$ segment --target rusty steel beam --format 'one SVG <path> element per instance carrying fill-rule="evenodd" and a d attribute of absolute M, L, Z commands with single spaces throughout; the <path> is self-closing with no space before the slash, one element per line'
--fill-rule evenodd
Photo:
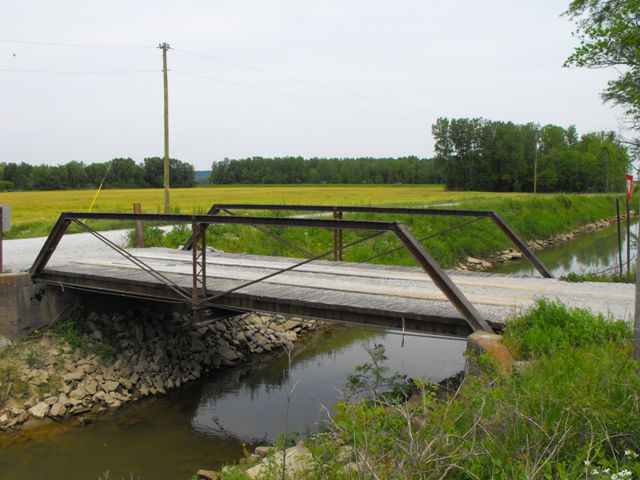
<path fill-rule="evenodd" d="M 30 270 L 31 277 L 32 276 L 39 274 L 44 268 L 50 259 L 71 222 L 72 221 L 63 214 L 61 214 L 37 256 Z"/>
<path fill-rule="evenodd" d="M 305 205 L 248 204 L 223 204 L 215 204 L 211 207 L 210 212 L 222 209 L 261 210 L 272 210 L 318 212 L 339 212 L 342 219 L 342 212 L 359 213 L 372 213 L 406 215 L 445 216 L 490 218 L 494 223 L 512 242 L 532 264 L 544 278 L 553 278 L 552 274 L 538 258 L 528 246 L 526 242 L 518 236 L 497 212 L 490 210 L 468 210 L 398 207 L 371 207 L 349 206 Z"/>
<path fill-rule="evenodd" d="M 450 278 L 442 269 L 440 269 L 437 263 L 404 225 L 397 222 L 394 226 L 394 232 L 398 238 L 415 259 L 447 298 L 463 316 L 474 330 L 474 331 L 481 330 L 493 332 L 491 326 L 487 323 Z"/>
<path fill-rule="evenodd" d="M 329 255 L 331 251 L 248 283 L 223 293 L 203 298 L 198 295 L 202 287 L 206 295 L 206 280 L 198 278 L 200 274 L 206 275 L 206 267 L 198 266 L 199 261 L 205 262 L 206 241 L 205 228 L 207 224 L 224 224 L 304 227 L 311 228 L 325 228 L 335 230 L 347 229 L 364 231 L 368 230 L 376 233 L 350 243 L 345 248 L 360 243 L 385 232 L 393 232 L 453 305 L 462 315 L 473 330 L 483 330 L 492 331 L 491 327 L 480 315 L 447 275 L 437 264 L 408 229 L 401 222 L 361 221 L 333 219 L 329 220 L 283 217 L 240 217 L 209 215 L 199 215 L 124 213 L 82 213 L 64 212 L 60 217 L 31 269 L 32 277 L 37 280 L 38 274 L 42 273 L 48 261 L 59 242 L 70 221 L 76 222 L 90 230 L 80 219 L 108 220 L 142 220 L 156 222 L 192 223 L 193 261 L 193 289 L 191 302 L 195 312 L 207 302 L 215 301 L 237 290 L 300 266 L 321 257 Z M 145 264 L 127 252 L 126 256 L 136 263 Z M 200 255 L 197 247 L 199 238 L 202 242 Z M 168 278 L 165 287 L 173 288 L 170 282 Z M 91 231 L 95 236 L 102 237 L 97 232 Z"/>

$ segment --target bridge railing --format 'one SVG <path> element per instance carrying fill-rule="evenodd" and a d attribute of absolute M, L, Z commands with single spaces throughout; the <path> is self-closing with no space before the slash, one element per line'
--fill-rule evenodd
<path fill-rule="evenodd" d="M 334 219 L 339 220 L 343 219 L 344 213 L 371 213 L 401 215 L 430 216 L 468 217 L 480 220 L 486 218 L 491 220 L 509 239 L 513 244 L 528 260 L 544 278 L 553 278 L 552 274 L 529 247 L 496 211 L 488 210 L 469 210 L 401 207 L 373 207 L 351 206 L 305 205 L 259 204 L 218 203 L 212 205 L 208 213 L 210 215 L 225 213 L 229 215 L 239 215 L 232 210 L 257 211 L 267 211 L 316 212 L 327 212 L 332 214 Z M 336 229 L 333 233 L 333 244 L 334 260 L 342 260 L 343 242 L 342 230 Z M 290 242 L 266 230 L 260 229 L 265 233 L 285 243 Z M 183 249 L 189 250 L 192 242 L 188 242 Z M 464 226 L 473 222 L 466 222 L 458 227 Z M 288 245 L 299 250 L 296 245 Z"/>
<path fill-rule="evenodd" d="M 444 295 L 459 312 L 473 331 L 479 330 L 492 331 L 491 327 L 404 224 L 400 222 L 360 220 L 249 216 L 225 216 L 213 214 L 197 215 L 170 214 L 120 213 L 85 213 L 66 212 L 61 214 L 33 264 L 30 271 L 32 277 L 36 282 L 42 274 L 69 226 L 74 223 L 97 238 L 131 262 L 167 286 L 176 295 L 193 308 L 194 315 L 198 315 L 204 306 L 214 307 L 218 306 L 215 302 L 223 296 L 319 259 L 328 257 L 334 252 L 330 251 L 312 257 L 254 280 L 244 283 L 225 292 L 209 296 L 207 290 L 206 261 L 206 227 L 211 224 L 234 225 L 245 225 L 263 228 L 268 226 L 314 228 L 328 229 L 341 232 L 345 230 L 370 231 L 375 233 L 342 246 L 345 249 L 388 232 L 392 233 L 412 256 Z M 154 269 L 135 256 L 131 252 L 120 247 L 87 225 L 83 220 L 105 220 L 142 221 L 172 223 L 190 223 L 192 230 L 190 246 L 193 253 L 193 285 L 191 291 L 179 285 L 170 278 Z"/>

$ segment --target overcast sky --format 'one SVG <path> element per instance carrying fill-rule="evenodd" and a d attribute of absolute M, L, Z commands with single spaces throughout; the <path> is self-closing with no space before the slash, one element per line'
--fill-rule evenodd
<path fill-rule="evenodd" d="M 620 128 L 619 115 L 608 105 L 603 105 L 598 95 L 615 71 L 562 68 L 562 64 L 576 43 L 571 22 L 560 15 L 568 2 L 560 0 L 237 0 L 194 1 L 0 0 L 0 40 L 146 48 L 70 47 L 0 42 L 0 161 L 59 164 L 72 160 L 97 163 L 120 155 L 141 161 L 144 157 L 163 155 L 162 63 L 157 44 L 166 40 L 174 49 L 169 52 L 170 156 L 193 163 L 197 169 L 209 169 L 213 160 L 253 156 L 429 156 L 434 151 L 430 125 L 439 117 L 471 117 L 577 126 L 579 132 Z M 65 73 L 16 72 L 7 70 L 52 71 Z"/>

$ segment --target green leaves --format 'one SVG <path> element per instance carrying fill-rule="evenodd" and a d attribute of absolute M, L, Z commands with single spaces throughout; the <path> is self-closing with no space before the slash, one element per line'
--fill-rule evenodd
<path fill-rule="evenodd" d="M 576 37 L 581 41 L 563 65 L 592 68 L 613 67 L 627 67 L 618 70 L 620 75 L 617 79 L 609 81 L 602 95 L 604 100 L 611 102 L 624 108 L 627 115 L 632 118 L 636 130 L 640 125 L 640 0 L 574 0 L 565 14 L 577 22 Z"/>

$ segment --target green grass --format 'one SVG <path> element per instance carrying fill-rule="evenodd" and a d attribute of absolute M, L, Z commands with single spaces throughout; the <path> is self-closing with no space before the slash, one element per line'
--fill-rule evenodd
<path fill-rule="evenodd" d="M 441 185 L 232 185 L 171 189 L 171 210 L 186 213 L 202 213 L 207 211 L 213 203 L 265 203 L 288 204 L 335 204 L 356 205 L 417 203 L 423 205 L 429 203 L 446 203 L 465 198 L 488 198 L 510 196 L 527 196 L 521 193 L 511 194 L 488 192 L 449 192 Z M 24 238 L 46 235 L 62 211 L 87 212 L 97 191 L 91 190 L 55 191 L 0 192 L 0 204 L 10 205 L 13 228 L 6 233 L 6 238 Z M 101 191 L 93 208 L 93 212 L 132 212 L 134 202 L 140 203 L 145 213 L 161 213 L 164 207 L 163 189 L 110 189 Z M 117 224 L 102 223 L 101 228 L 122 228 Z"/>
<path fill-rule="evenodd" d="M 305 442 L 314 456 L 306 471 L 295 475 L 296 479 L 324 478 L 333 480 L 390 478 L 397 479 L 611 479 L 640 477 L 640 390 L 639 363 L 632 360 L 629 325 L 608 322 L 583 310 L 566 308 L 556 303 L 541 301 L 533 311 L 507 324 L 506 335 L 518 345 L 517 358 L 532 360 L 510 376 L 503 374 L 488 361 L 480 361 L 482 370 L 479 376 L 467 378 L 453 396 L 440 396 L 434 386 L 417 382 L 421 389 L 413 401 L 399 404 L 369 398 L 354 402 L 344 402 L 336 405 L 337 414 L 328 430 L 311 436 Z M 345 447 L 351 458 L 344 459 Z"/>
<path fill-rule="evenodd" d="M 608 343 L 621 344 L 626 340 L 630 340 L 631 334 L 628 322 L 608 319 L 601 315 L 595 315 L 587 309 L 575 308 L 569 308 L 556 301 L 540 300 L 536 309 L 530 311 L 509 322 L 504 335 L 504 341 L 511 351 L 523 359 L 528 359 L 540 357 L 544 355 L 550 356 L 574 347 L 583 347 Z"/>
<path fill-rule="evenodd" d="M 548 195 L 544 196 L 481 198 L 458 201 L 454 208 L 496 210 L 524 240 L 544 238 L 576 228 L 584 224 L 613 216 L 615 212 L 615 197 L 611 195 Z M 418 239 L 429 237 L 423 243 L 427 249 L 442 266 L 450 267 L 469 256 L 484 256 L 514 245 L 488 218 L 441 235 L 437 234 L 469 219 L 454 217 L 430 217 L 399 215 L 359 214 L 344 215 L 348 219 L 368 220 L 401 221 L 407 225 Z M 210 225 L 207 231 L 207 244 L 228 252 L 301 257 L 300 253 L 251 227 L 238 225 Z M 318 255 L 332 250 L 332 232 L 324 229 L 270 227 L 271 231 L 312 253 Z M 344 250 L 344 260 L 358 262 L 399 247 L 400 243 L 390 232 L 385 235 Z M 377 263 L 400 265 L 415 265 L 413 258 L 403 248 L 373 261 Z M 174 247 L 185 244 L 191 235 L 190 229 L 183 225 L 166 235 L 162 242 L 165 246 Z M 372 232 L 344 231 L 344 245 L 367 236 Z M 277 216 L 285 212 L 256 211 L 237 213 Z"/>
<path fill-rule="evenodd" d="M 579 274 L 571 272 L 565 276 L 561 277 L 561 280 L 577 283 L 590 282 L 620 283 L 636 283 L 636 275 L 634 270 L 629 273 L 624 273 L 621 275 L 616 274 L 612 275 L 600 275 L 591 273 Z"/>

